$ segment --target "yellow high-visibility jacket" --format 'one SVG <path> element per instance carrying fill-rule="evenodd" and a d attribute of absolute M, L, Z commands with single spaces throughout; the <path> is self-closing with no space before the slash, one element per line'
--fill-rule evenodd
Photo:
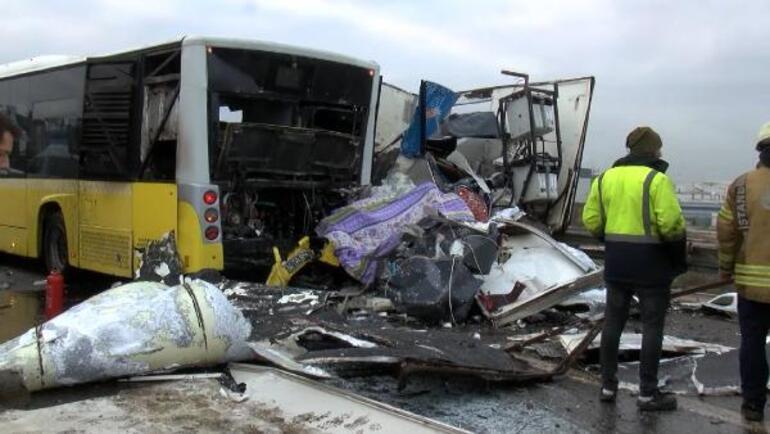
<path fill-rule="evenodd" d="M 668 287 L 675 276 L 686 269 L 686 242 L 685 223 L 673 183 L 665 174 L 643 165 L 616 165 L 595 179 L 583 210 L 583 223 L 592 234 L 605 241 L 605 280 L 610 283 L 619 283 L 647 287 Z"/>
<path fill-rule="evenodd" d="M 728 189 L 726 199 L 719 213 L 718 219 L 719 263 L 722 270 L 733 273 L 738 292 L 747 299 L 770 304 L 770 168 L 760 167 L 737 178 Z"/>

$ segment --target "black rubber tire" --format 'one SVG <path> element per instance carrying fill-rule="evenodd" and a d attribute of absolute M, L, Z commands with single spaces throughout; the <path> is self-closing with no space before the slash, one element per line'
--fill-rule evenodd
<path fill-rule="evenodd" d="M 44 228 L 42 244 L 42 254 L 46 270 L 49 273 L 55 269 L 62 273 L 66 273 L 69 268 L 66 230 L 64 219 L 61 213 L 57 211 L 47 216 L 44 220 Z"/>

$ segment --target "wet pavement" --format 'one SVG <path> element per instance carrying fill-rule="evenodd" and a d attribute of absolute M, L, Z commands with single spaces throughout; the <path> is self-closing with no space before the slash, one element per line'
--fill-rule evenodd
<path fill-rule="evenodd" d="M 475 382 L 438 382 L 425 379 L 418 384 L 413 384 L 402 393 L 396 392 L 389 378 L 356 379 L 351 385 L 352 389 L 367 396 L 404 409 L 479 433 L 642 433 L 728 433 L 765 432 L 766 427 L 744 423 L 739 413 L 740 400 L 736 397 L 714 398 L 679 397 L 679 410 L 668 413 L 640 413 L 636 407 L 635 397 L 621 391 L 616 405 L 601 404 L 598 400 L 598 383 L 595 377 L 573 370 L 569 375 L 550 383 L 527 386 L 485 386 Z"/>
<path fill-rule="evenodd" d="M 587 432 L 610 433 L 675 432 L 724 433 L 768 432 L 770 425 L 750 424 L 743 421 L 739 413 L 740 401 L 739 396 L 719 397 L 679 396 L 679 411 L 662 414 L 645 414 L 637 412 L 634 395 L 621 391 L 617 405 L 600 404 L 597 398 L 598 383 L 596 375 L 576 368 L 566 376 L 549 383 L 526 386 L 508 386 L 455 378 L 423 377 L 411 380 L 405 390 L 397 391 L 397 381 L 391 377 L 367 377 L 334 381 L 336 385 L 380 401 L 475 432 L 486 433 L 508 432 L 527 433 Z M 0 342 L 17 335 L 41 321 L 44 286 L 39 283 L 44 277 L 39 263 L 0 256 Z M 667 321 L 667 334 L 737 347 L 739 340 L 737 322 L 729 319 L 674 310 Z M 91 397 L 118 394 L 128 386 L 118 383 L 102 383 L 35 393 L 26 404 L 27 408 L 44 408 Z M 102 275 L 80 274 L 68 281 L 67 304 L 72 304 L 110 286 L 115 279 Z M 632 321 L 627 330 L 636 331 L 640 326 Z"/>
<path fill-rule="evenodd" d="M 45 275 L 42 265 L 37 261 L 0 254 L 0 344 L 21 334 L 30 328 L 44 322 L 45 286 Z M 73 305 L 99 292 L 108 288 L 115 282 L 116 278 L 94 273 L 78 272 L 70 275 L 65 283 L 65 308 Z"/>
<path fill-rule="evenodd" d="M 0 342 L 4 342 L 22 333 L 37 324 L 41 305 L 41 296 L 36 292 L 26 291 L 0 290 Z"/>
<path fill-rule="evenodd" d="M 44 286 L 34 284 L 44 277 L 37 264 L 3 255 L 0 255 L 0 342 L 4 342 L 20 334 L 39 323 L 42 319 L 43 295 Z"/>

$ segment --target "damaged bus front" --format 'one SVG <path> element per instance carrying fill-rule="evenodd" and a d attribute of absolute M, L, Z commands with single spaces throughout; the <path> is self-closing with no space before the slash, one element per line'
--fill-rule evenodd
<path fill-rule="evenodd" d="M 304 236 L 312 234 L 317 223 L 330 211 L 346 203 L 346 193 L 353 187 L 369 183 L 373 148 L 375 111 L 379 89 L 378 65 L 332 54 L 280 46 L 254 47 L 223 43 L 204 45 L 207 67 L 208 173 L 211 183 L 218 187 L 222 243 L 226 268 L 269 267 L 274 261 L 272 248 L 288 253 Z"/>

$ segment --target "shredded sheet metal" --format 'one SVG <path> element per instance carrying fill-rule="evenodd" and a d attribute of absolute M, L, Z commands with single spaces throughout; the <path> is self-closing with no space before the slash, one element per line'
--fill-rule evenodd
<path fill-rule="evenodd" d="M 218 288 L 200 280 L 187 281 L 173 288 L 157 282 L 134 282 L 105 291 L 89 299 L 47 322 L 0 346 L 0 371 L 10 371 L 18 374 L 29 391 L 47 388 L 170 370 L 181 367 L 202 366 L 250 359 L 254 354 L 246 343 L 251 331 L 251 326 L 240 311 L 234 308 Z"/>
<path fill-rule="evenodd" d="M 251 343 L 250 346 L 258 356 L 279 367 L 288 371 L 314 378 L 328 379 L 333 376 L 323 369 L 318 367 L 306 365 L 295 361 L 290 354 L 277 347 L 272 347 L 267 344 L 255 343 Z"/>
<path fill-rule="evenodd" d="M 513 299 L 503 306 L 495 306 L 494 311 L 489 311 L 485 305 L 485 297 L 478 296 L 483 313 L 492 320 L 497 327 L 504 325 L 554 306 L 575 294 L 596 287 L 601 281 L 601 269 L 584 253 L 552 239 L 543 234 L 528 233 L 504 236 L 497 262 L 491 268 L 490 273 L 484 276 L 480 292 L 484 295 L 510 295 Z M 521 292 L 511 291 L 523 285 Z M 529 225 L 522 228 L 530 231 Z"/>
<path fill-rule="evenodd" d="M 438 214 L 454 221 L 467 222 L 475 221 L 473 215 L 463 200 L 454 193 L 442 193 L 434 183 L 423 183 L 407 193 L 394 199 L 376 196 L 361 200 L 339 209 L 322 221 L 316 229 L 317 233 L 331 241 L 335 247 L 335 253 L 344 269 L 353 277 L 366 284 L 372 283 L 376 277 L 378 266 L 378 260 L 389 254 L 399 243 L 405 227 L 417 223 L 427 216 Z"/>
<path fill-rule="evenodd" d="M 534 297 L 546 289 L 562 285 L 586 274 L 583 270 L 576 266 L 573 258 L 568 258 L 563 252 L 540 240 L 533 234 L 506 237 L 502 247 L 501 258 L 507 256 L 506 260 L 498 262 L 484 279 L 482 291 L 491 294 L 505 294 L 509 293 L 517 281 L 527 283 L 527 289 L 520 295 L 519 303 Z M 599 268 L 582 252 L 565 245 L 561 246 L 578 260 L 585 263 L 589 270 L 595 270 Z"/>
<path fill-rule="evenodd" d="M 707 343 L 665 335 L 663 339 L 663 351 L 666 352 L 684 354 L 704 354 L 709 353 L 722 354 L 734 350 L 734 348 L 714 343 Z M 634 333 L 622 333 L 619 347 L 620 351 L 626 351 L 641 350 L 642 334 Z M 564 334 L 559 336 L 559 339 L 566 351 L 571 352 L 585 338 L 586 333 L 578 333 L 574 334 Z M 590 344 L 589 349 L 595 349 L 599 348 L 601 340 L 601 333 Z"/>

